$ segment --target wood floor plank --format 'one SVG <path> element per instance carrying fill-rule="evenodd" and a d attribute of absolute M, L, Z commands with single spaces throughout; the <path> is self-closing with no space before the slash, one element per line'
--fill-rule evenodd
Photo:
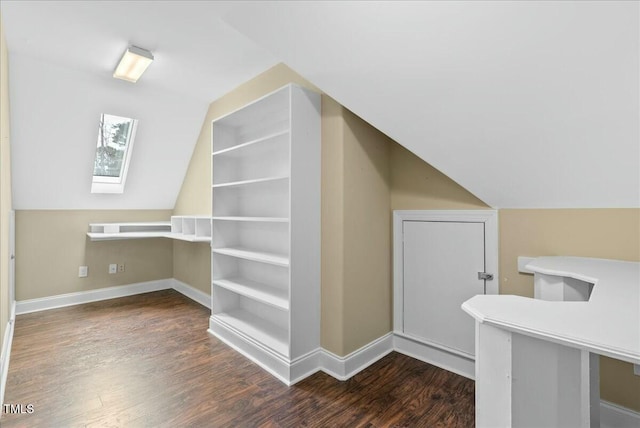
<path fill-rule="evenodd" d="M 34 404 L 33 414 L 3 414 L 1 427 L 343 427 L 474 427 L 474 382 L 403 355 L 393 352 L 344 383 L 320 372 L 291 387 L 287 387 L 259 367 L 207 333 L 209 310 L 172 290 L 157 292 L 17 316 L 5 400 L 12 404 Z"/>

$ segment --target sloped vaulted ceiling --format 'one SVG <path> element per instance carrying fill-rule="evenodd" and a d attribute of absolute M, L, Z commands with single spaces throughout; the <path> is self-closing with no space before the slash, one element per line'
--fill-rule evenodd
<path fill-rule="evenodd" d="M 4 1 L 0 3 L 9 49 L 15 208 L 171 208 L 178 192 L 208 103 L 279 61 L 287 64 L 329 95 L 494 207 L 537 208 L 570 207 L 640 207 L 639 3 L 622 1 L 560 2 L 445 1 L 431 2 L 212 2 Z M 97 120 L 101 112 L 138 117 L 140 123 L 125 195 L 90 195 L 89 190 Z M 114 66 L 128 42 L 152 49 L 157 59 L 139 83 L 133 85 L 110 78 Z"/>
<path fill-rule="evenodd" d="M 351 110 L 437 168 L 493 207 L 536 208 L 573 207 L 640 207 L 639 2 L 453 1 L 423 2 L 258 2 L 217 4 L 219 15 Z"/>
<path fill-rule="evenodd" d="M 274 57 L 213 15 L 205 3 L 109 1 L 48 1 L 36 2 L 3 0 L 0 4 L 9 50 L 14 209 L 173 209 L 209 103 L 249 79 L 277 63 Z M 139 123 L 124 194 L 91 194 L 90 189 L 100 113 L 137 118 Z M 121 55 L 130 43 L 152 50 L 156 59 L 139 81 L 134 84 L 113 79 L 111 75 Z"/>

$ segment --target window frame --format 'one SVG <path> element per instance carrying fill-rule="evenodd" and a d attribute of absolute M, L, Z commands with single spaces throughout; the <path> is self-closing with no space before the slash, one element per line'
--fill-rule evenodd
<path fill-rule="evenodd" d="M 92 175 L 91 193 L 123 193 L 125 185 L 136 135 L 138 123 L 137 119 L 105 113 L 101 113 L 100 123 L 104 123 L 104 117 L 108 116 L 131 121 L 131 126 L 129 130 L 125 151 L 123 158 L 119 176 L 115 177 Z M 97 155 L 97 149 L 100 142 L 100 135 L 98 135 L 98 141 L 96 145 L 96 151 L 95 155 Z M 94 172 L 96 159 L 94 155 Z"/>

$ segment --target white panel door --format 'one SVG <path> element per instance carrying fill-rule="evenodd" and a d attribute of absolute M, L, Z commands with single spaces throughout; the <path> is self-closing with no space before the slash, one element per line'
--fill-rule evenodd
<path fill-rule="evenodd" d="M 403 300 L 404 310 L 403 333 L 418 340 L 460 353 L 474 356 L 474 320 L 462 311 L 461 304 L 473 296 L 485 293 L 485 281 L 478 279 L 478 272 L 485 272 L 485 237 L 484 222 L 475 222 L 403 221 L 404 282 Z"/>

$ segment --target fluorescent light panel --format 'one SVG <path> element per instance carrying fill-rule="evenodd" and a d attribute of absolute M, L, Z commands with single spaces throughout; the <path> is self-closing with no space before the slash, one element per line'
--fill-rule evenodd
<path fill-rule="evenodd" d="M 134 46 L 129 46 L 123 55 L 112 77 L 135 83 L 137 81 L 154 59 L 153 55 L 147 50 Z"/>

